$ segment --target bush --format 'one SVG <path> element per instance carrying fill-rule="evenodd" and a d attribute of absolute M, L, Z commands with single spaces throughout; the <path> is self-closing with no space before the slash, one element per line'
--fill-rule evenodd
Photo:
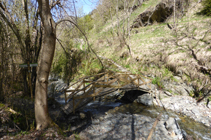
<path fill-rule="evenodd" d="M 203 10 L 199 13 L 201 14 L 209 16 L 211 16 L 211 0 L 205 0 L 201 3 L 203 4 Z"/>
<path fill-rule="evenodd" d="M 83 60 L 81 64 L 81 67 L 79 69 L 78 74 L 82 76 L 88 76 L 96 74 L 100 72 L 101 72 L 102 68 L 101 64 L 100 64 L 99 60 L 91 56 L 88 56 L 88 58 Z"/>
<path fill-rule="evenodd" d="M 54 60 L 51 72 L 56 75 L 57 75 L 63 79 L 64 81 L 68 83 L 71 78 L 72 80 L 72 76 L 77 72 L 77 69 L 81 62 L 83 55 L 84 57 L 84 52 L 76 49 L 66 48 L 67 53 L 63 52 L 64 51 L 58 52 L 56 53 L 58 53 Z"/>

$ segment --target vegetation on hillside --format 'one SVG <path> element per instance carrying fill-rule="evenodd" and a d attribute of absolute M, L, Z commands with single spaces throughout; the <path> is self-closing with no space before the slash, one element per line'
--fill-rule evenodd
<path fill-rule="evenodd" d="M 210 27 L 210 18 L 198 15 L 197 12 L 202 8 L 200 3 L 194 2 L 190 2 L 189 9 L 184 10 L 183 16 L 177 17 L 172 16 L 164 23 L 159 23 L 149 26 L 132 29 L 128 32 L 127 28 L 126 15 L 124 9 L 116 11 L 114 15 L 107 18 L 105 23 L 97 36 L 91 31 L 89 35 L 91 40 L 93 40 L 93 45 L 98 54 L 110 58 L 134 73 L 144 73 L 147 75 L 153 75 L 156 82 L 158 78 L 160 82 L 165 79 L 171 80 L 171 78 L 163 73 L 167 68 L 174 76 L 182 73 L 181 77 L 187 84 L 192 85 L 196 91 L 195 96 L 196 97 L 202 96 L 197 93 L 203 92 L 205 96 L 209 96 L 210 84 L 209 75 L 210 77 L 210 55 L 209 51 Z M 131 25 L 140 13 L 150 8 L 152 8 L 161 1 L 149 1 L 146 1 L 137 9 L 131 13 L 129 24 Z M 166 23 L 173 27 L 173 30 L 169 29 Z M 128 54 L 132 51 L 132 56 Z"/>

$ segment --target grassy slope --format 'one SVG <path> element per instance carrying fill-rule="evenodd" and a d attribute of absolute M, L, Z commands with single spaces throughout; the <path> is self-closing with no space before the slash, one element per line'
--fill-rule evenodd
<path fill-rule="evenodd" d="M 200 41 L 199 42 L 191 38 L 186 37 L 178 42 L 180 46 L 175 45 L 175 33 L 167 27 L 166 23 L 157 24 L 132 30 L 130 38 L 127 38 L 127 42 L 130 46 L 133 53 L 133 58 L 130 57 L 121 59 L 119 56 L 125 51 L 127 51 L 126 45 L 123 49 L 118 49 L 119 41 L 117 37 L 112 38 L 111 32 L 112 30 L 112 25 L 116 25 L 116 21 L 114 16 L 114 19 L 107 22 L 103 27 L 102 31 L 98 34 L 94 33 L 94 31 L 90 32 L 89 39 L 92 40 L 93 46 L 97 53 L 106 57 L 112 59 L 121 65 L 125 67 L 134 73 L 142 72 L 143 73 L 161 77 L 163 79 L 171 79 L 174 74 L 178 73 L 182 73 L 181 78 L 186 82 L 193 85 L 196 89 L 200 90 L 205 84 L 210 85 L 210 80 L 209 76 L 198 71 L 196 65 L 197 61 L 193 57 L 188 47 L 192 48 L 193 50 L 197 52 L 196 54 L 199 60 L 203 61 L 205 67 L 211 68 L 211 51 L 210 46 Z M 211 18 L 197 15 L 196 16 L 196 12 L 199 12 L 202 7 L 201 4 L 197 4 L 194 8 L 193 6 L 197 3 L 193 2 L 190 7 L 191 7 L 183 18 L 179 19 L 178 20 L 177 30 L 180 38 L 184 37 L 184 33 L 194 37 L 198 40 L 202 38 L 207 30 L 210 29 Z M 130 25 L 137 16 L 142 12 L 148 8 L 156 5 L 159 1 L 150 0 L 150 1 L 145 2 L 143 6 L 136 10 L 131 14 L 130 21 Z M 211 37 L 211 33 L 208 33 L 204 40 L 209 41 Z M 173 19 L 171 18 L 167 22 L 173 25 Z M 135 30 L 139 31 L 136 35 Z M 124 15 L 120 12 L 119 15 Z M 135 61 L 136 58 L 140 61 Z M 208 85 L 206 88 L 208 89 Z"/>

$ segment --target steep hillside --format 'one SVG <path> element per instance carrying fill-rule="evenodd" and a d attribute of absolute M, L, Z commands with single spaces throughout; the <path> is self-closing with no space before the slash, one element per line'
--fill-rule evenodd
<path fill-rule="evenodd" d="M 94 27 L 89 33 L 88 38 L 92 42 L 94 50 L 100 55 L 111 59 L 134 73 L 143 73 L 157 79 L 156 83 L 161 83 L 166 80 L 171 81 L 176 81 L 173 77 L 174 75 L 181 77 L 186 84 L 191 85 L 194 89 L 195 94 L 193 96 L 199 97 L 203 94 L 208 94 L 211 86 L 210 76 L 211 64 L 211 48 L 210 44 L 211 34 L 211 27 L 210 29 L 211 18 L 197 14 L 202 9 L 202 5 L 196 1 L 192 1 L 187 9 L 185 9 L 183 15 L 178 16 L 180 11 L 175 12 L 176 18 L 173 17 L 174 13 L 163 22 L 161 23 L 157 22 L 153 22 L 153 24 L 137 28 L 132 28 L 129 33 L 128 28 L 127 21 L 130 27 L 131 27 L 140 14 L 153 8 L 161 2 L 159 1 L 150 0 L 145 2 L 131 13 L 130 14 L 129 18 L 127 18 L 127 13 L 123 10 L 114 15 L 102 26 L 100 31 L 97 34 Z M 127 36 L 128 31 L 129 35 Z"/>

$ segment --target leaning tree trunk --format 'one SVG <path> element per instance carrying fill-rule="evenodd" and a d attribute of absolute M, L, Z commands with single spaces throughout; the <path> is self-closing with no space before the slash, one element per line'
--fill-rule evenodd
<path fill-rule="evenodd" d="M 47 92 L 48 78 L 53 58 L 55 49 L 56 38 L 55 23 L 52 17 L 50 10 L 49 4 L 49 0 L 38 0 L 40 15 L 43 27 L 44 27 L 44 33 L 42 46 L 38 62 L 37 76 L 35 94 L 35 113 L 36 125 L 36 129 L 45 129 L 50 123 L 50 118 L 48 114 L 47 97 Z"/>

